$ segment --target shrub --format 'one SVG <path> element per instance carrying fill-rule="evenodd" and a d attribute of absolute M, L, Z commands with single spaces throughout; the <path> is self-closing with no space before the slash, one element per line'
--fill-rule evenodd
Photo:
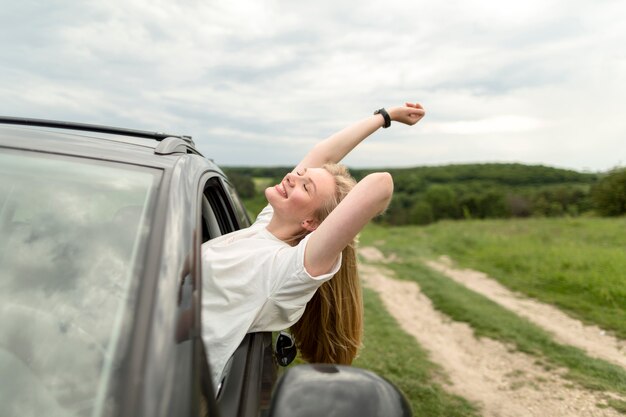
<path fill-rule="evenodd" d="M 608 173 L 605 177 L 601 178 L 599 182 L 592 188 L 591 194 L 594 205 L 594 207 L 600 215 L 609 216 L 618 216 L 626 213 L 626 168 L 616 168 Z"/>
<path fill-rule="evenodd" d="M 422 201 L 417 201 L 411 209 L 410 211 L 409 218 L 411 224 L 424 225 L 434 222 L 434 217 L 433 210 L 429 203 Z"/>

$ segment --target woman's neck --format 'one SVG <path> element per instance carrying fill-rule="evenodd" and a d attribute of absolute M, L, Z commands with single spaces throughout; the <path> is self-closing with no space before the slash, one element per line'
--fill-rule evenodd
<path fill-rule="evenodd" d="M 293 241 L 294 237 L 295 237 L 303 232 L 302 228 L 299 224 L 287 223 L 279 219 L 275 214 L 272 218 L 266 228 L 272 235 L 281 240 L 293 246 Z"/>

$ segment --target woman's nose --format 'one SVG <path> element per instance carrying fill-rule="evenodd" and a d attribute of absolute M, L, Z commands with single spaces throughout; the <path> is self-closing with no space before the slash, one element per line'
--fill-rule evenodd
<path fill-rule="evenodd" d="M 287 182 L 290 186 L 294 186 L 296 183 L 296 176 L 292 173 L 290 173 L 286 175 Z"/>

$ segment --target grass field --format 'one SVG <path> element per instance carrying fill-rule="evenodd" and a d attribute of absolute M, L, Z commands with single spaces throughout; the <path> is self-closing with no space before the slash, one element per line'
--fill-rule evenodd
<path fill-rule="evenodd" d="M 545 369 L 564 368 L 569 370 L 566 377 L 590 389 L 626 394 L 626 373 L 622 368 L 588 356 L 579 349 L 557 343 L 542 329 L 478 294 L 425 267 L 422 260 L 448 254 L 458 265 L 485 272 L 510 288 L 561 308 L 573 316 L 611 331 L 623 340 L 626 336 L 626 219 L 577 218 L 447 221 L 424 227 L 387 227 L 371 224 L 360 235 L 361 246 L 375 246 L 388 255 L 395 254 L 399 261 L 386 265 L 394 271 L 397 278 L 416 281 L 435 307 L 454 320 L 468 323 L 478 336 L 487 336 L 511 345 L 521 351 L 535 355 Z M 355 365 L 373 370 L 395 382 L 408 397 L 416 416 L 475 415 L 479 413 L 475 406 L 463 399 L 445 392 L 440 385 L 445 378 L 412 337 L 403 332 L 383 307 L 376 293 L 365 289 L 366 315 L 365 347 Z M 606 404 L 626 414 L 626 403 L 607 397 Z M 252 212 L 262 207 L 258 202 Z"/>
<path fill-rule="evenodd" d="M 625 237 L 621 232 L 626 224 L 625 219 L 532 219 L 530 220 L 445 222 L 425 227 L 402 227 L 392 228 L 370 225 L 360 236 L 362 246 L 374 245 L 388 255 L 395 254 L 400 260 L 389 265 L 398 278 L 416 281 L 435 307 L 453 319 L 470 324 L 478 336 L 486 336 L 509 343 L 521 351 L 534 354 L 545 367 L 563 367 L 569 370 L 567 377 L 591 389 L 626 393 L 626 372 L 621 368 L 600 360 L 590 358 L 578 349 L 556 343 L 546 332 L 482 296 L 425 267 L 421 260 L 446 254 L 466 266 L 487 272 L 508 286 L 547 302 L 554 303 L 583 319 L 613 330 L 622 338 L 626 332 L 625 298 L 626 278 Z M 620 402 L 611 405 L 618 409 L 625 405 Z"/>
<path fill-rule="evenodd" d="M 485 272 L 510 288 L 555 305 L 584 321 L 598 324 L 602 328 L 615 332 L 618 337 L 626 339 L 626 218 L 609 219 L 599 218 L 553 219 L 497 220 L 442 222 L 425 227 L 406 227 L 388 228 L 372 225 L 365 230 L 361 237 L 363 244 L 385 241 L 379 248 L 388 253 L 392 252 L 407 260 L 448 255 L 460 265 Z"/>

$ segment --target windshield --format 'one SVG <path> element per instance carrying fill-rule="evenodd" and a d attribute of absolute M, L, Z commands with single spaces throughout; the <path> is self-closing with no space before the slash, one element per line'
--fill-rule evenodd
<path fill-rule="evenodd" d="M 25 152 L 4 152 L 0 150 L 0 371 L 0 416 L 97 416 L 110 413 L 115 407 L 109 388 L 119 369 L 122 348 L 119 341 L 128 329 L 136 278 L 142 269 L 141 260 L 149 231 L 149 219 L 160 174 L 159 170 L 91 160 Z"/>

